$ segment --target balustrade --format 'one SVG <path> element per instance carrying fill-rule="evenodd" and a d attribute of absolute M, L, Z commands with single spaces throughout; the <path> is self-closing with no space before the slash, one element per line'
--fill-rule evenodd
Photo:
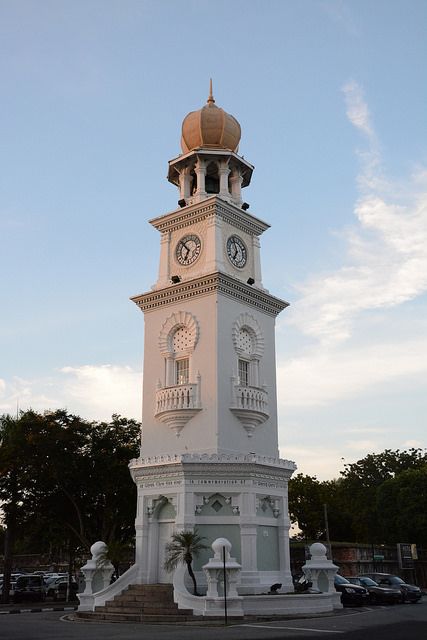
<path fill-rule="evenodd" d="M 191 384 L 178 385 L 171 387 L 161 388 L 156 391 L 156 415 L 168 411 L 174 411 L 182 409 L 200 409 L 200 403 L 197 383 L 189 383 Z"/>
<path fill-rule="evenodd" d="M 266 391 L 260 388 L 245 386 L 234 386 L 234 407 L 240 409 L 262 412 L 263 413 L 268 413 L 268 395 Z"/>

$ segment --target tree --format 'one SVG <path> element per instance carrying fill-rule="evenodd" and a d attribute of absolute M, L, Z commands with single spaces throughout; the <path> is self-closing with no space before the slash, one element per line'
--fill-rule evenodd
<path fill-rule="evenodd" d="M 74 554 L 79 548 L 88 551 L 93 542 L 101 538 L 108 544 L 114 542 L 125 544 L 131 542 L 134 533 L 135 487 L 128 470 L 129 460 L 139 454 L 140 423 L 113 414 L 111 422 L 88 422 L 63 410 L 41 414 L 33 411 L 22 412 L 18 418 L 0 416 L 0 498 L 6 526 L 6 566 L 11 557 L 14 544 L 19 543 L 23 551 L 54 551 L 65 546 L 68 550 L 71 565 Z"/>
<path fill-rule="evenodd" d="M 332 540 L 367 543 L 384 543 L 407 539 L 413 541 L 421 540 L 427 524 L 424 515 L 427 511 L 423 507 L 427 490 L 424 484 L 427 464 L 427 454 L 423 449 L 411 449 L 407 451 L 395 451 L 387 450 L 378 454 L 370 454 L 354 463 L 345 465 L 340 478 L 327 481 L 319 482 L 316 477 L 299 474 L 289 480 L 289 508 L 291 521 L 298 524 L 301 531 L 300 538 L 313 540 L 324 536 L 325 526 L 323 512 L 323 504 L 327 504 L 330 536 Z"/>
<path fill-rule="evenodd" d="M 346 498 L 343 494 L 342 480 L 318 481 L 316 477 L 298 474 L 289 481 L 289 509 L 291 522 L 298 525 L 301 531 L 297 537 L 304 540 L 313 540 L 324 539 L 326 532 L 325 514 L 324 505 L 327 506 L 330 540 L 352 540 L 351 520 L 346 512 L 345 505 Z"/>
<path fill-rule="evenodd" d="M 0 416 L 0 502 L 4 517 L 4 571 L 2 601 L 8 603 L 9 597 L 12 562 L 15 539 L 23 517 L 26 492 L 26 484 L 24 478 L 24 471 L 31 454 L 29 433 L 24 422 L 21 418 L 14 418 L 9 415 Z"/>
<path fill-rule="evenodd" d="M 377 494 L 380 487 L 385 482 L 394 478 L 405 471 L 421 468 L 427 461 L 426 453 L 421 449 L 412 448 L 407 451 L 387 450 L 379 454 L 370 454 L 355 463 L 345 465 L 345 469 L 342 473 L 342 490 L 345 497 L 346 512 L 351 518 L 353 537 L 353 541 L 369 543 L 379 543 L 388 541 L 384 536 L 388 537 L 392 535 L 391 531 L 385 530 L 380 521 L 377 502 Z"/>
<path fill-rule="evenodd" d="M 323 512 L 323 500 L 321 484 L 315 476 L 310 476 L 299 473 L 289 481 L 288 493 L 289 501 L 289 511 L 291 522 L 297 524 L 301 531 L 301 538 L 308 540 L 316 540 L 324 534 L 325 530 L 325 526 Z"/>
<path fill-rule="evenodd" d="M 379 486 L 377 493 L 377 508 L 379 520 L 388 542 L 412 542 L 424 548 L 427 544 L 427 463 L 423 467 L 404 471 L 392 478 L 387 480 Z"/>
<path fill-rule="evenodd" d="M 186 564 L 188 571 L 193 583 L 194 595 L 198 596 L 196 580 L 192 567 L 193 556 L 197 557 L 201 551 L 209 547 L 202 542 L 205 538 L 198 535 L 197 531 L 183 530 L 183 531 L 174 533 L 170 542 L 166 544 L 166 559 L 164 563 L 165 570 L 169 572 L 175 569 L 181 563 Z"/>

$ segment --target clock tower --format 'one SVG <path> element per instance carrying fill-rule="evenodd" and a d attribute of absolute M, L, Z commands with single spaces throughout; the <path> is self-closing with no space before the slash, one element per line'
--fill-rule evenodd
<path fill-rule="evenodd" d="M 232 554 L 242 566 L 240 594 L 256 593 L 276 582 L 292 589 L 289 558 L 288 481 L 296 465 L 279 458 L 276 389 L 275 340 L 275 318 L 288 304 L 270 294 L 261 282 L 260 237 L 270 226 L 251 212 L 242 197 L 242 189 L 250 184 L 254 167 L 238 154 L 241 131 L 238 121 L 215 104 L 211 89 L 206 106 L 187 115 L 182 124 L 181 155 L 169 162 L 168 180 L 179 189 L 178 208 L 149 221 L 160 232 L 160 261 L 157 281 L 149 292 L 131 298 L 144 313 L 145 325 L 143 392 L 143 432 L 140 458 L 131 462 L 130 469 L 138 490 L 136 529 L 136 553 L 137 581 L 143 583 L 171 582 L 172 576 L 164 571 L 164 547 L 174 530 L 195 529 L 210 543 L 218 537 L 227 537 L 233 545 Z M 208 551 L 195 562 L 198 572 L 212 553 Z M 205 579 L 200 571 L 199 583 Z"/>

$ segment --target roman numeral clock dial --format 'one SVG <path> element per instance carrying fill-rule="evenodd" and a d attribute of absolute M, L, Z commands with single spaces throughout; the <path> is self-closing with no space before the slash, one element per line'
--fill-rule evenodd
<path fill-rule="evenodd" d="M 233 265 L 238 268 L 243 268 L 247 261 L 247 249 L 244 243 L 239 236 L 233 235 L 228 238 L 226 248 L 227 246 L 227 254 L 228 258 Z"/>
<path fill-rule="evenodd" d="M 177 262 L 183 266 L 187 266 L 192 264 L 196 261 L 200 254 L 201 250 L 201 242 L 200 238 L 196 235 L 187 235 L 179 240 L 178 244 L 177 244 L 175 253 Z"/>

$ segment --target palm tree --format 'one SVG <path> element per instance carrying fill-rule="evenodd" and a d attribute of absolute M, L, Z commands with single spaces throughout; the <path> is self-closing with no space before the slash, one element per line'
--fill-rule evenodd
<path fill-rule="evenodd" d="M 197 557 L 201 551 L 210 548 L 202 542 L 205 538 L 198 535 L 197 531 L 184 530 L 182 531 L 173 533 L 171 541 L 167 543 L 165 548 L 166 554 L 166 558 L 164 563 L 164 567 L 166 571 L 170 572 L 176 568 L 179 563 L 186 564 L 188 571 L 193 583 L 194 595 L 198 596 L 196 579 L 192 569 L 192 564 L 193 556 Z"/>

